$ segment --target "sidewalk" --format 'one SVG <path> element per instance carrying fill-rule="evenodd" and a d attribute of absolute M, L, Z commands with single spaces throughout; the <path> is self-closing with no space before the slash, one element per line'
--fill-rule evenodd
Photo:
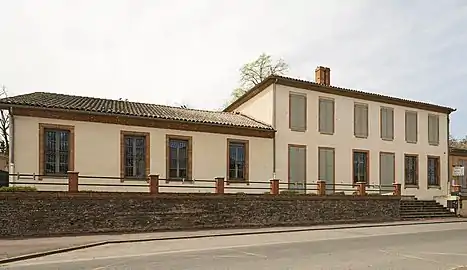
<path fill-rule="evenodd" d="M 171 240 L 210 237 L 275 233 L 301 231 L 325 230 L 392 226 L 398 226 L 424 224 L 467 222 L 467 218 L 447 218 L 443 219 L 435 219 L 415 221 L 404 221 L 380 223 L 366 223 L 352 224 L 330 225 L 322 225 L 303 227 L 283 227 L 248 229 L 230 229 L 214 230 L 161 232 L 133 234 L 109 235 L 74 236 L 66 237 L 35 238 L 16 240 L 0 240 L 0 264 L 15 261 L 44 256 L 57 253 L 101 245 L 114 243 L 135 242 L 163 240 Z"/>

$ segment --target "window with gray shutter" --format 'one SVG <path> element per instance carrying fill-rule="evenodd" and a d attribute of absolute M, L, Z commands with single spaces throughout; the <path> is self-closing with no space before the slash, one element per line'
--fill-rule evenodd
<path fill-rule="evenodd" d="M 326 181 L 326 193 L 333 193 L 334 189 L 334 178 L 335 166 L 334 162 L 335 160 L 335 156 L 334 158 L 335 153 L 333 148 L 321 148 L 321 146 L 318 150 L 318 167 L 319 165 L 318 174 L 319 174 L 317 179 Z"/>
<path fill-rule="evenodd" d="M 320 98 L 319 101 L 319 131 L 320 133 L 329 134 L 333 134 L 334 132 L 334 100 L 330 99 Z"/>
<path fill-rule="evenodd" d="M 306 95 L 289 93 L 290 100 L 289 105 L 290 106 L 289 110 L 290 114 L 289 125 L 291 130 L 296 131 L 306 131 L 307 127 L 307 100 Z"/>
<path fill-rule="evenodd" d="M 392 108 L 383 107 L 382 106 L 380 110 L 381 120 L 381 124 L 380 122 L 381 128 L 381 138 L 385 140 L 393 140 L 394 138 L 394 112 Z"/>
<path fill-rule="evenodd" d="M 367 138 L 368 136 L 368 105 L 364 104 L 356 104 L 358 103 L 354 104 L 354 134 L 356 137 L 363 138 Z"/>
<path fill-rule="evenodd" d="M 413 143 L 417 143 L 418 137 L 418 127 L 417 112 L 410 111 L 406 111 L 405 116 L 405 132 L 406 142 Z"/>
<path fill-rule="evenodd" d="M 294 190 L 301 192 L 305 192 L 306 176 L 306 146 L 297 146 L 289 145 L 289 189 Z"/>
<path fill-rule="evenodd" d="M 395 154 L 393 153 L 387 153 L 381 152 L 380 155 L 380 184 L 385 187 L 394 185 L 393 184 L 395 179 Z"/>
<path fill-rule="evenodd" d="M 434 145 L 438 145 L 439 143 L 439 118 L 437 115 L 429 114 L 428 117 L 428 138 L 429 144 Z"/>

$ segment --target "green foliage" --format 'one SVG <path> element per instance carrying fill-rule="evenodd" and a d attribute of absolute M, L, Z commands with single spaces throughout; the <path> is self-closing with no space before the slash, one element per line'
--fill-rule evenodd
<path fill-rule="evenodd" d="M 462 139 L 457 139 L 450 135 L 449 142 L 449 146 L 452 147 L 464 149 L 467 149 L 467 136 Z"/>
<path fill-rule="evenodd" d="M 286 64 L 282 58 L 276 61 L 273 60 L 271 55 L 269 55 L 262 53 L 258 58 L 251 62 L 244 64 L 240 69 L 240 78 L 239 82 L 241 87 L 234 89 L 231 95 L 231 99 L 230 103 L 236 100 L 250 89 L 271 75 L 285 75 L 289 71 L 289 67 L 287 63 Z"/>
<path fill-rule="evenodd" d="M 280 192 L 280 195 L 299 195 L 299 192 L 294 190 L 284 190 Z"/>
<path fill-rule="evenodd" d="M 8 187 L 0 187 L 0 192 L 32 192 L 37 191 L 37 189 L 36 187 L 26 186 L 12 186 Z"/>

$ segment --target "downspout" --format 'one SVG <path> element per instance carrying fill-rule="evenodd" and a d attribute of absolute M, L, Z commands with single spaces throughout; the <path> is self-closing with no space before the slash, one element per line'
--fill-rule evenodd
<path fill-rule="evenodd" d="M 276 130 L 276 84 L 278 80 L 276 77 L 274 84 L 273 82 L 273 113 L 272 124 L 274 129 Z M 273 141 L 273 179 L 276 179 L 276 134 L 274 134 Z"/>
<path fill-rule="evenodd" d="M 450 196 L 451 184 L 451 170 L 452 172 L 451 163 L 450 157 L 451 159 L 450 152 L 450 145 L 449 141 L 450 135 L 450 112 L 447 116 L 447 153 L 448 165 L 447 176 L 448 174 L 447 181 L 447 196 Z"/>
<path fill-rule="evenodd" d="M 14 156 L 15 150 L 15 123 L 13 114 L 13 110 L 10 106 L 9 111 L 9 120 L 10 124 L 9 129 L 9 173 L 11 174 L 15 173 L 15 154 Z"/>

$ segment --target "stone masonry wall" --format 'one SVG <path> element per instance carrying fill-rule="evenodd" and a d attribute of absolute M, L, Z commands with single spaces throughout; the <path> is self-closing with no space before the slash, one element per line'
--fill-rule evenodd
<path fill-rule="evenodd" d="M 165 230 L 254 227 L 307 225 L 343 222 L 365 222 L 399 220 L 400 215 L 399 210 L 400 198 L 389 196 L 340 196 L 328 197 L 288 195 L 254 195 L 162 194 L 158 195 L 122 193 L 104 193 L 26 192 L 10 193 L 0 193 L 0 237 L 18 237 L 64 235 L 102 233 L 151 232 Z"/>

